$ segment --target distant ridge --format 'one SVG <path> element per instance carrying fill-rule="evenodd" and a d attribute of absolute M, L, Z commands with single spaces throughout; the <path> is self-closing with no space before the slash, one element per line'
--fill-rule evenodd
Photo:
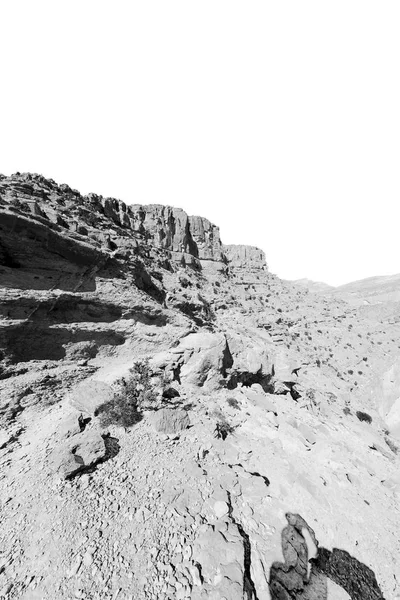
<path fill-rule="evenodd" d="M 316 282 L 312 280 L 305 278 L 295 280 L 290 282 L 294 284 L 298 285 L 312 292 L 317 293 L 322 293 L 327 292 L 334 289 L 334 287 L 327 284 L 323 282 Z"/>
<path fill-rule="evenodd" d="M 381 304 L 391 302 L 400 302 L 400 273 L 388 276 L 376 276 L 363 279 L 340 286 L 332 289 L 331 294 L 336 297 L 340 297 L 353 304 Z"/>

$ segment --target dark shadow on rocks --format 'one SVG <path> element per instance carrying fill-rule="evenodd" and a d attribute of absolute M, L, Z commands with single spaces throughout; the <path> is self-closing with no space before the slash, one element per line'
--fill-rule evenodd
<path fill-rule="evenodd" d="M 261 372 L 253 373 L 245 371 L 240 371 L 234 370 L 228 377 L 227 384 L 227 388 L 231 390 L 236 389 L 239 383 L 245 387 L 249 387 L 254 384 L 260 384 L 263 390 L 267 393 L 274 393 L 274 387 L 271 382 L 272 378 L 271 375 L 266 375 Z"/>
<path fill-rule="evenodd" d="M 113 437 L 109 434 L 102 434 L 105 450 L 104 454 L 102 457 L 88 465 L 85 465 L 82 457 L 75 453 L 73 449 L 73 452 L 77 465 L 76 469 L 66 476 L 66 480 L 72 480 L 84 474 L 89 474 L 94 472 L 99 465 L 117 456 L 120 450 L 119 440 Z"/>
<path fill-rule="evenodd" d="M 103 435 L 102 435 L 104 443 L 106 449 L 106 453 L 104 458 L 102 462 L 114 458 L 118 454 L 120 450 L 120 446 L 118 443 L 118 439 L 113 437 L 109 434 L 105 434 Z"/>
<path fill-rule="evenodd" d="M 345 551 L 335 548 L 332 552 L 324 548 L 318 548 L 318 543 L 314 532 L 299 514 L 287 513 L 286 517 L 289 524 L 282 530 L 282 550 L 285 562 L 274 562 L 271 567 L 270 572 L 269 586 L 272 600 L 328 600 L 327 581 L 328 577 L 347 592 L 352 600 L 385 600 L 372 570 Z M 309 558 L 305 531 L 307 531 L 317 550 L 316 558 Z M 307 572 L 311 564 L 311 572 Z"/>
<path fill-rule="evenodd" d="M 150 275 L 147 271 L 144 265 L 141 261 L 137 261 L 133 266 L 133 274 L 135 283 L 138 288 L 143 291 L 155 300 L 160 303 L 164 303 L 166 296 L 166 292 L 162 287 L 158 287 L 153 281 Z"/>
<path fill-rule="evenodd" d="M 66 357 L 66 344 L 89 342 L 93 343 L 93 352 L 95 357 L 100 346 L 107 345 L 115 346 L 124 344 L 125 339 L 122 335 L 112 330 L 94 331 L 80 329 L 74 330 L 58 327 L 52 328 L 45 324 L 25 322 L 21 325 L 10 326 L 0 331 L 0 345 L 4 347 L 6 354 L 12 363 L 25 362 L 33 360 L 59 360 Z"/>
<path fill-rule="evenodd" d="M 317 557 L 310 561 L 315 568 L 341 587 L 348 593 L 352 600 L 383 600 L 384 598 L 378 584 L 374 573 L 369 567 L 362 563 L 345 551 L 337 548 L 333 548 L 332 552 L 324 548 L 320 548 Z"/>

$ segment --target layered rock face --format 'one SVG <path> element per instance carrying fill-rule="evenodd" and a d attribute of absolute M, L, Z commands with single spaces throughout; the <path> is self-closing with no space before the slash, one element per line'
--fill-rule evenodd
<path fill-rule="evenodd" d="M 400 306 L 393 301 L 387 310 L 380 306 L 353 307 L 340 299 L 310 293 L 269 273 L 262 250 L 247 246 L 223 246 L 218 228 L 202 217 L 189 217 L 181 209 L 158 205 L 132 205 L 94 194 L 84 195 L 37 175 L 0 176 L 0 513 L 0 597 L 9 600 L 68 600 L 72 598 L 149 600 L 301 600 L 391 600 L 399 597 L 400 464 L 399 375 Z"/>
<path fill-rule="evenodd" d="M 52 180 L 47 180 L 41 176 L 29 174 L 17 174 L 8 178 L 0 175 L 0 207 L 12 212 L 13 220 L 8 214 L 3 216 L 3 222 L 6 227 L 23 227 L 20 220 L 25 217 L 45 225 L 55 232 L 59 232 L 77 240 L 85 241 L 95 246 L 104 246 L 109 249 L 135 249 L 138 244 L 162 249 L 170 252 L 171 259 L 178 261 L 190 257 L 188 262 L 201 267 L 202 261 L 212 261 L 224 264 L 231 262 L 234 267 L 250 267 L 259 268 L 265 266 L 265 258 L 262 251 L 252 247 L 240 246 L 223 246 L 221 242 L 219 228 L 205 218 L 197 216 L 189 216 L 181 209 L 156 204 L 127 206 L 124 202 L 111 198 L 104 198 L 95 194 L 84 196 L 65 185 L 58 185 Z M 4 257 L 5 248 L 0 251 Z"/>
<path fill-rule="evenodd" d="M 224 253 L 230 265 L 234 267 L 247 269 L 268 269 L 264 252 L 258 248 L 253 246 L 239 245 L 224 245 Z"/>

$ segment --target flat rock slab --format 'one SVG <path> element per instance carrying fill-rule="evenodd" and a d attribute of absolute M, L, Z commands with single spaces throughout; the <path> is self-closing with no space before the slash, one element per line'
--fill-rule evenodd
<path fill-rule="evenodd" d="M 113 388 L 108 384 L 104 382 L 95 380 L 86 380 L 76 386 L 69 396 L 70 404 L 78 410 L 89 415 L 96 415 L 98 408 L 103 404 L 113 398 L 114 394 Z"/>
<path fill-rule="evenodd" d="M 186 411 L 179 409 L 162 409 L 150 415 L 150 420 L 154 428 L 157 432 L 167 434 L 167 435 L 176 434 L 183 430 L 187 429 L 190 423 L 189 417 Z"/>

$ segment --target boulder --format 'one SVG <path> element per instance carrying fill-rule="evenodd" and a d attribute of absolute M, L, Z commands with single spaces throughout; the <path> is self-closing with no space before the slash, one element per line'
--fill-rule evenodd
<path fill-rule="evenodd" d="M 55 469 L 63 478 L 69 479 L 78 473 L 94 466 L 105 458 L 106 452 L 104 441 L 100 434 L 94 430 L 89 430 L 77 435 L 72 436 L 68 441 L 56 450 L 53 458 Z"/>
<path fill-rule="evenodd" d="M 185 354 L 187 358 L 181 369 L 181 378 L 183 382 L 201 387 L 206 386 L 210 388 L 214 388 L 218 386 L 220 381 L 224 376 L 230 364 L 227 354 L 227 343 L 224 334 L 202 333 L 196 333 L 188 336 L 182 340 L 181 347 L 186 350 Z"/>
<path fill-rule="evenodd" d="M 210 389 L 215 389 L 220 386 L 221 380 L 226 377 L 227 373 L 233 362 L 226 339 L 224 334 L 217 334 L 206 332 L 201 332 L 188 335 L 181 340 L 178 346 L 169 350 L 158 354 L 153 357 L 151 363 L 153 367 L 163 368 L 167 371 L 179 371 L 179 378 L 183 383 L 200 387 L 206 387 Z"/>
<path fill-rule="evenodd" d="M 298 378 L 297 373 L 301 367 L 301 364 L 296 360 L 290 356 L 289 352 L 284 349 L 275 350 L 273 362 L 274 370 L 274 375 L 275 379 L 284 382 L 290 382 L 295 383 Z"/>
<path fill-rule="evenodd" d="M 250 375 L 264 376 L 268 376 L 272 375 L 272 361 L 271 357 L 273 348 L 263 339 L 257 339 L 252 330 L 247 331 L 243 329 L 235 333 L 231 332 L 227 334 L 227 342 L 232 358 L 234 370 L 239 373 L 246 373 Z M 255 379 L 253 383 L 258 383 Z"/>
<path fill-rule="evenodd" d="M 150 415 L 150 420 L 154 428 L 157 432 L 169 435 L 177 434 L 188 427 L 190 423 L 189 417 L 186 411 L 179 409 L 168 409 L 164 408 Z"/>

